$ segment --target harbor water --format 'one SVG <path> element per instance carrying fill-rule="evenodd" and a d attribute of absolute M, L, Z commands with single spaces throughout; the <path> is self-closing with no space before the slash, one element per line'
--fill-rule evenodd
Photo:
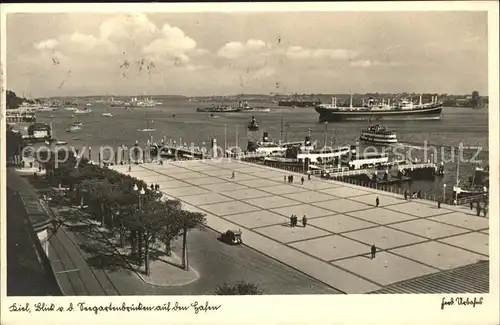
<path fill-rule="evenodd" d="M 154 108 L 133 108 L 128 110 L 117 107 L 110 107 L 104 103 L 95 103 L 91 108 L 93 113 L 76 115 L 62 108 L 53 112 L 37 112 L 37 122 L 52 124 L 54 137 L 64 141 L 78 149 L 92 147 L 92 152 L 97 154 L 99 146 L 109 146 L 115 148 L 122 145 L 131 146 L 137 141 L 143 147 L 152 136 L 155 142 L 165 139 L 197 146 L 209 146 L 210 140 L 216 138 L 219 146 L 231 147 L 237 145 L 245 150 L 247 143 L 247 136 L 256 137 L 248 134 L 247 125 L 252 115 L 256 117 L 260 127 L 259 133 L 268 132 L 272 141 L 302 141 L 310 131 L 312 139 L 322 146 L 326 140 L 328 146 L 351 145 L 359 136 L 360 130 L 368 125 L 369 121 L 349 121 L 325 124 L 318 122 L 318 115 L 313 108 L 279 107 L 270 103 L 271 112 L 204 113 L 196 112 L 196 108 L 213 104 L 209 103 L 195 103 L 182 99 L 154 98 L 163 103 Z M 460 161 L 459 174 L 460 180 L 468 180 L 472 173 L 475 164 L 468 162 L 477 153 L 476 160 L 483 160 L 482 166 L 487 165 L 488 157 L 488 109 L 475 110 L 468 108 L 444 107 L 441 120 L 428 120 L 382 121 L 382 123 L 398 133 L 399 147 L 406 152 L 411 149 L 411 156 L 420 160 L 432 159 L 438 164 L 445 159 L 445 178 L 438 177 L 434 182 L 424 181 L 415 181 L 401 186 L 410 187 L 412 191 L 422 190 L 427 193 L 438 195 L 444 190 L 443 184 L 447 184 L 446 191 L 451 191 L 456 182 L 457 159 L 451 159 L 451 151 L 460 145 L 479 148 L 464 150 L 464 161 Z M 65 132 L 69 125 L 77 120 L 83 123 L 82 129 L 76 132 Z M 426 156 L 422 148 L 425 142 L 436 149 L 435 154 L 429 149 Z M 145 128 L 154 128 L 154 132 L 139 132 Z M 112 113 L 112 118 L 100 115 L 107 112 Z"/>

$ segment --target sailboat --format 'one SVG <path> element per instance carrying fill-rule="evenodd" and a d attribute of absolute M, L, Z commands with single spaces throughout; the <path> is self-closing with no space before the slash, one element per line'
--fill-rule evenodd
<path fill-rule="evenodd" d="M 150 123 L 149 119 L 146 118 L 146 127 L 142 129 L 137 129 L 138 131 L 143 132 L 153 132 L 157 130 L 155 128 L 151 128 L 149 124 Z M 151 122 L 152 123 L 153 123 L 152 119 Z"/>

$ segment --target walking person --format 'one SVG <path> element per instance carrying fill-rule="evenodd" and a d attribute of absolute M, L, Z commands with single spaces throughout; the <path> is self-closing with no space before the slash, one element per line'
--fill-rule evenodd
<path fill-rule="evenodd" d="M 284 176 L 284 182 L 288 181 L 287 180 L 287 176 L 285 174 Z"/>
<path fill-rule="evenodd" d="M 311 180 L 311 174 L 309 170 L 308 175 L 308 180 Z"/>
<path fill-rule="evenodd" d="M 302 221 L 303 227 L 304 228 L 306 227 L 307 223 L 307 219 L 306 215 L 303 215 Z"/>
<path fill-rule="evenodd" d="M 293 227 L 296 227 L 298 222 L 298 218 L 297 215 L 294 215 L 293 218 Z"/>
<path fill-rule="evenodd" d="M 473 210 L 473 202 L 471 199 L 470 204 L 470 210 Z"/>
<path fill-rule="evenodd" d="M 305 180 L 303 176 L 302 175 L 301 181 L 301 185 L 305 184 L 304 183 L 304 179 Z"/>
<path fill-rule="evenodd" d="M 293 228 L 294 226 L 294 216 L 293 214 L 290 218 L 290 227 Z"/>
<path fill-rule="evenodd" d="M 235 179 L 235 173 L 233 170 L 232 174 L 231 179 Z"/>
<path fill-rule="evenodd" d="M 405 188 L 404 195 L 404 199 L 407 200 L 408 198 L 408 193 L 406 189 Z"/>
<path fill-rule="evenodd" d="M 373 245 L 371 247 L 371 259 L 374 259 L 376 255 L 376 247 L 377 246 Z"/>
<path fill-rule="evenodd" d="M 293 180 L 294 176 L 292 174 L 290 177 L 290 182 L 293 183 Z"/>
<path fill-rule="evenodd" d="M 441 208 L 441 199 L 439 198 L 437 202 L 438 206 L 438 208 Z"/>
<path fill-rule="evenodd" d="M 376 207 L 379 207 L 379 198 L 377 195 L 376 200 Z"/>

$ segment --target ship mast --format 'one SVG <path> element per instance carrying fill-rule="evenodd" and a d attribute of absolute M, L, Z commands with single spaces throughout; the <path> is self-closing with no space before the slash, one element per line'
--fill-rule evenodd
<path fill-rule="evenodd" d="M 353 106 L 353 98 L 351 90 L 350 93 L 350 106 L 349 106 L 352 110 Z"/>
<path fill-rule="evenodd" d="M 226 157 L 227 147 L 227 128 L 225 123 L 224 125 L 224 157 Z"/>
<path fill-rule="evenodd" d="M 283 140 L 283 115 L 281 115 L 281 123 L 280 138 L 280 146 Z"/>

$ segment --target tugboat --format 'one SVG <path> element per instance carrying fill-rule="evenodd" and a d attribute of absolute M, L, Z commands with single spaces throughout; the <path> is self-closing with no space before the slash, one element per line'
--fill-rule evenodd
<path fill-rule="evenodd" d="M 469 178 L 469 182 L 464 183 L 462 184 L 458 181 L 456 186 L 453 187 L 454 196 L 457 200 L 461 198 L 475 196 L 485 195 L 488 193 L 489 181 L 489 171 L 488 167 L 484 167 L 476 166 L 473 175 Z"/>
<path fill-rule="evenodd" d="M 254 116 L 252 116 L 251 120 L 248 124 L 248 129 L 251 131 L 255 131 L 259 130 L 259 125 L 258 125 Z"/>
<path fill-rule="evenodd" d="M 389 130 L 386 126 L 375 124 L 377 125 L 371 125 L 366 128 L 361 130 L 360 140 L 365 142 L 369 142 L 379 144 L 389 144 L 398 142 L 396 132 Z"/>

